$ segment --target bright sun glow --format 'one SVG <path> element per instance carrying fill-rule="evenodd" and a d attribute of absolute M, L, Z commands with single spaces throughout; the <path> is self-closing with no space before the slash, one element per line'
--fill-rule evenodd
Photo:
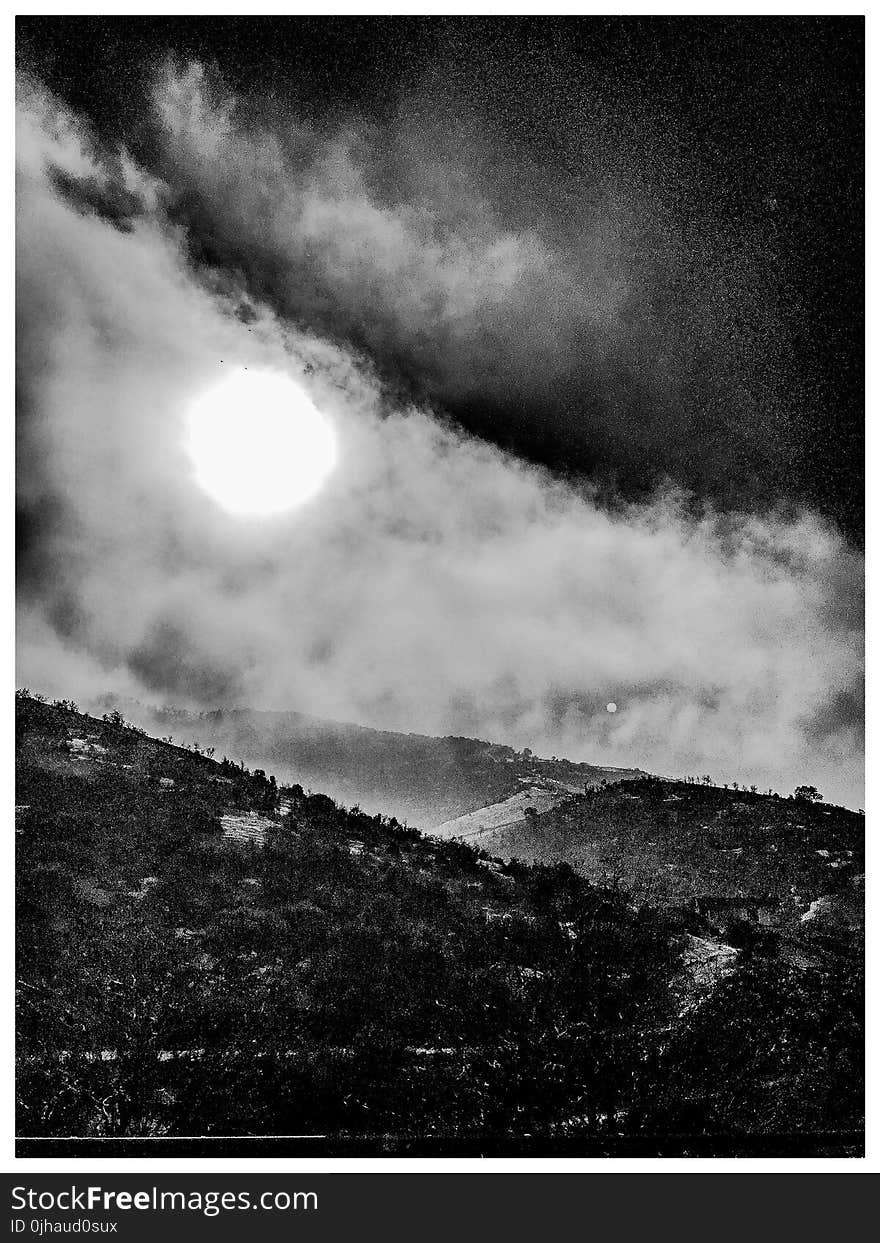
<path fill-rule="evenodd" d="M 280 372 L 254 371 L 243 368 L 233 370 L 218 384 L 200 395 L 188 412 L 188 447 L 197 483 L 228 512 L 238 515 L 274 515 L 307 501 L 319 491 L 337 463 L 337 445 L 333 426 L 315 407 L 303 389 L 290 378 Z"/>

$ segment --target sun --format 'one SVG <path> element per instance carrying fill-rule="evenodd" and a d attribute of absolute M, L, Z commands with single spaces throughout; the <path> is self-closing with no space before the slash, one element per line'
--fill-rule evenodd
<path fill-rule="evenodd" d="M 187 412 L 187 447 L 197 484 L 231 515 L 274 516 L 304 503 L 318 493 L 334 469 L 338 454 L 336 436 L 332 423 L 316 408 L 302 387 L 283 372 L 251 370 L 243 367 L 231 370 L 221 382 L 200 393 Z"/>

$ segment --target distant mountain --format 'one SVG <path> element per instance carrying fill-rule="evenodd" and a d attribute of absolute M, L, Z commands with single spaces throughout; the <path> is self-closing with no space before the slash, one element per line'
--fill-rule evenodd
<path fill-rule="evenodd" d="M 195 714 L 175 708 L 160 709 L 106 695 L 93 704 L 100 713 L 115 708 L 148 732 L 213 749 L 216 756 L 232 755 L 250 765 L 272 770 L 278 779 L 322 791 L 350 807 L 355 805 L 371 813 L 393 811 L 400 819 L 423 829 L 433 829 L 445 822 L 517 795 L 525 786 L 536 785 L 559 797 L 607 781 L 631 780 L 644 775 L 639 769 L 611 768 L 559 759 L 543 759 L 501 744 L 462 737 L 438 737 L 396 733 L 326 720 L 293 711 L 224 710 Z"/>

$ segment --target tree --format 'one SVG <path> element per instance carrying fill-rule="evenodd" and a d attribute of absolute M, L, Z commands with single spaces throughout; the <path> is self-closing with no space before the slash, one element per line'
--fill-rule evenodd
<path fill-rule="evenodd" d="M 822 801 L 823 797 L 821 793 L 813 786 L 802 785 L 795 788 L 793 797 L 797 801 L 812 803 Z"/>

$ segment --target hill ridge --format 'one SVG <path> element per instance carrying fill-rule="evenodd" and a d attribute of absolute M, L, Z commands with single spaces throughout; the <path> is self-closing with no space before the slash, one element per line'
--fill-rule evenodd
<path fill-rule="evenodd" d="M 399 818 L 427 830 L 516 793 L 521 779 L 556 780 L 579 789 L 603 780 L 630 780 L 644 775 L 640 769 L 613 768 L 581 762 L 534 756 L 528 748 L 519 752 L 509 745 L 457 735 L 434 736 L 420 733 L 402 733 L 320 718 L 290 710 L 219 709 L 196 713 L 177 708 L 156 708 L 106 695 L 96 702 L 99 708 L 120 708 L 153 734 L 167 730 L 199 735 L 199 741 L 242 758 L 248 765 L 271 766 L 279 779 L 326 791 L 341 802 L 378 813 L 392 806 Z"/>

